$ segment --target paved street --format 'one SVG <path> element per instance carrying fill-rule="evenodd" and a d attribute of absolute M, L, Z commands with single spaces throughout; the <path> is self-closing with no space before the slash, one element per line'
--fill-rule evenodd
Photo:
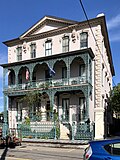
<path fill-rule="evenodd" d="M 56 148 L 50 147 L 34 146 L 36 145 L 32 146 L 23 144 L 22 146 L 17 146 L 16 148 L 0 149 L 1 160 L 41 160 L 59 160 L 82 160 L 83 151 L 84 149 L 67 148 Z"/>

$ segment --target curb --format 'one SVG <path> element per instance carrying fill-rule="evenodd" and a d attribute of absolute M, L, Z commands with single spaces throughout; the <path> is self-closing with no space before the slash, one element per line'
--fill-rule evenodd
<path fill-rule="evenodd" d="M 50 147 L 57 148 L 55 147 L 62 148 L 69 148 L 73 149 L 71 148 L 78 149 L 84 149 L 88 146 L 88 142 L 90 141 L 86 141 L 80 140 L 82 141 L 77 141 L 73 140 L 75 141 L 65 140 L 39 140 L 35 139 L 37 140 L 33 139 L 29 140 L 28 139 L 24 139 L 22 142 L 22 144 L 24 144 L 28 146 L 43 147 Z"/>

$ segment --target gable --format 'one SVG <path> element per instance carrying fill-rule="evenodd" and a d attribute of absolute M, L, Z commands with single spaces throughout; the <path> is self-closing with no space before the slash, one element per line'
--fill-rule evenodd
<path fill-rule="evenodd" d="M 45 32 L 49 31 L 60 28 L 61 26 L 56 25 L 52 24 L 46 24 L 48 25 L 44 25 L 37 29 L 36 31 L 31 34 L 32 35 L 33 35 Z"/>
<path fill-rule="evenodd" d="M 46 16 L 44 17 L 40 20 L 34 25 L 21 35 L 19 38 L 24 38 L 31 35 L 42 33 L 48 31 L 49 31 L 63 27 L 71 25 L 76 23 L 76 21 L 68 20 L 60 18 L 50 16 Z"/>

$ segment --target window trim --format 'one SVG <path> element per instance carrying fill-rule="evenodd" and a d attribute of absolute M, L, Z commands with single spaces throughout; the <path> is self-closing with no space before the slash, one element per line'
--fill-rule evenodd
<path fill-rule="evenodd" d="M 86 31 L 82 32 L 80 34 L 80 47 L 81 49 L 86 48 L 88 48 L 88 32 Z M 82 35 L 83 35 L 86 34 L 86 38 L 82 39 Z"/>
<path fill-rule="evenodd" d="M 81 77 L 85 77 L 85 64 L 83 63 L 81 64 L 79 64 L 79 76 Z M 83 71 L 84 71 L 84 72 L 83 73 Z"/>
<path fill-rule="evenodd" d="M 69 36 L 68 35 L 64 35 L 62 38 L 62 51 L 63 53 L 68 52 L 69 52 Z M 65 42 L 64 43 L 64 41 L 65 41 Z"/>
<path fill-rule="evenodd" d="M 62 98 L 62 114 L 64 119 L 65 117 L 65 120 L 69 120 L 70 108 L 69 109 L 70 105 L 70 99 L 68 98 Z M 68 104 L 67 109 L 66 106 L 64 106 L 64 104 Z"/>
<path fill-rule="evenodd" d="M 36 58 L 36 43 L 31 43 L 30 46 L 30 50 L 31 48 L 30 52 L 31 58 Z M 33 47 L 33 48 L 32 49 L 32 47 Z"/>
<path fill-rule="evenodd" d="M 52 40 L 51 39 L 47 39 L 45 42 L 45 56 L 49 56 L 52 55 Z M 50 46 L 49 46 L 47 50 L 46 45 L 49 43 Z"/>
<path fill-rule="evenodd" d="M 19 46 L 16 48 L 17 52 L 17 61 L 21 61 L 22 59 L 22 46 Z"/>

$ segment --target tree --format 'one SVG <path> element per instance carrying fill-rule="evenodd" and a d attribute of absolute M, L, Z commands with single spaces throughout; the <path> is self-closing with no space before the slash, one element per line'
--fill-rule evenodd
<path fill-rule="evenodd" d="M 32 92 L 28 92 L 24 97 L 20 99 L 20 102 L 22 102 L 26 104 L 29 108 L 29 111 L 31 111 L 32 106 L 34 106 L 39 105 L 42 95 L 37 91 L 30 91 Z"/>
<path fill-rule="evenodd" d="M 29 107 L 33 106 L 34 104 L 39 103 L 39 102 L 41 98 L 41 96 L 39 92 L 37 91 L 33 91 L 29 92 L 20 100 L 24 102 L 25 101 Z"/>
<path fill-rule="evenodd" d="M 120 112 L 120 82 L 117 86 L 113 87 L 113 91 L 112 89 L 109 100 L 109 104 L 113 112 Z"/>

